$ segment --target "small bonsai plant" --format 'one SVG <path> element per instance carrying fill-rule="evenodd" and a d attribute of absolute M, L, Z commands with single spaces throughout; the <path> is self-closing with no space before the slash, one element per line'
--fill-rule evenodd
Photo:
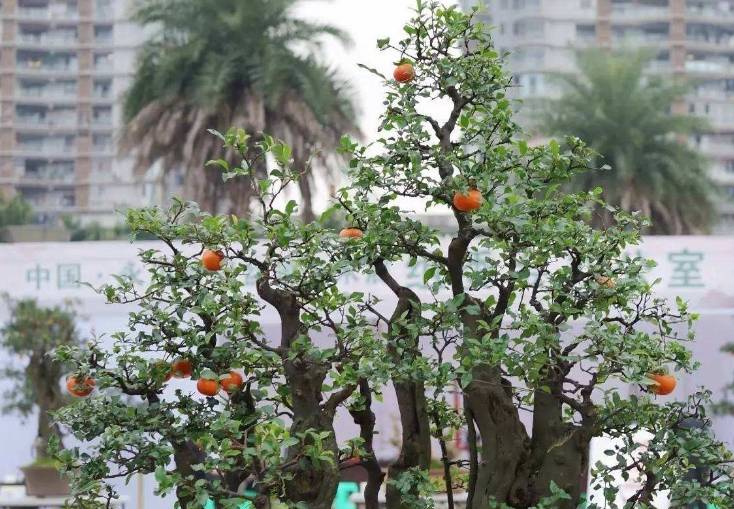
<path fill-rule="evenodd" d="M 0 370 L 4 378 L 15 383 L 4 394 L 3 413 L 18 413 L 25 420 L 38 411 L 37 435 L 33 445 L 35 457 L 34 466 L 55 468 L 55 463 L 49 448 L 51 442 L 61 443 L 62 433 L 49 415 L 68 402 L 68 398 L 62 389 L 61 380 L 65 372 L 65 366 L 54 358 L 52 354 L 55 348 L 64 345 L 77 345 L 80 341 L 76 326 L 77 315 L 71 303 L 52 307 L 41 307 L 34 299 L 14 300 L 5 295 L 5 300 L 10 313 L 9 321 L 0 329 L 0 347 L 10 359 Z"/>

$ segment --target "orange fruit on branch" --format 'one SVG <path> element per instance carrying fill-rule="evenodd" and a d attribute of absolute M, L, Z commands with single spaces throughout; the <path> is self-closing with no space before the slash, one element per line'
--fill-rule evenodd
<path fill-rule="evenodd" d="M 207 270 L 212 271 L 217 271 L 221 270 L 222 265 L 222 261 L 225 259 L 223 251 L 216 251 L 205 249 L 202 254 L 201 259 L 202 264 Z"/>
<path fill-rule="evenodd" d="M 400 83 L 407 83 L 411 81 L 415 78 L 415 71 L 414 66 L 410 63 L 402 63 L 395 68 L 393 75 L 395 80 Z"/>
<path fill-rule="evenodd" d="M 355 239 L 363 237 L 363 233 L 361 229 L 352 227 L 342 229 L 339 235 L 341 238 L 348 239 Z"/>
<path fill-rule="evenodd" d="M 193 370 L 192 363 L 189 359 L 181 358 L 177 358 L 173 363 L 171 369 L 173 376 L 177 378 L 187 378 L 191 376 Z"/>
<path fill-rule="evenodd" d="M 219 381 L 223 390 L 229 393 L 235 392 L 241 388 L 244 382 L 242 376 L 238 373 L 234 371 L 229 371 L 231 372 Z"/>
<path fill-rule="evenodd" d="M 219 382 L 216 380 L 206 379 L 202 378 L 197 381 L 197 388 L 198 392 L 206 396 L 212 397 L 217 395 L 220 389 Z"/>
<path fill-rule="evenodd" d="M 87 377 L 80 381 L 76 376 L 72 376 L 67 377 L 66 384 L 67 391 L 72 395 L 76 397 L 85 397 L 90 395 L 93 391 L 96 385 L 96 381 L 91 377 Z"/>
<path fill-rule="evenodd" d="M 453 204 L 456 209 L 462 212 L 473 212 L 480 208 L 483 201 L 483 198 L 480 192 L 476 189 L 471 189 L 465 194 L 458 192 L 456 192 L 453 198 Z"/>
<path fill-rule="evenodd" d="M 650 391 L 658 395 L 667 395 L 672 393 L 676 387 L 677 383 L 676 378 L 671 375 L 660 373 L 654 373 L 647 376 L 656 382 L 656 383 L 650 386 Z"/>
<path fill-rule="evenodd" d="M 601 275 L 595 275 L 594 277 L 596 282 L 601 286 L 610 289 L 616 288 L 616 281 L 612 278 L 607 276 Z"/>

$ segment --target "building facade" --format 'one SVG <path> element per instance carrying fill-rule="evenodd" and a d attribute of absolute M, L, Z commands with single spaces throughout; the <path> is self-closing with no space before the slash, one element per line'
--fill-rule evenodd
<path fill-rule="evenodd" d="M 677 106 L 680 110 L 706 118 L 711 126 L 710 131 L 692 140 L 712 162 L 712 177 L 723 190 L 719 231 L 734 232 L 734 0 L 485 0 L 481 19 L 493 27 L 494 40 L 498 50 L 509 52 L 508 64 L 517 85 L 512 92 L 515 97 L 524 100 L 520 115 L 521 122 L 531 127 L 534 109 L 542 103 L 543 98 L 558 96 L 560 92 L 554 74 L 575 72 L 575 51 L 592 46 L 615 48 L 650 48 L 655 56 L 649 65 L 649 71 L 688 79 L 694 84 L 691 94 Z M 479 2 L 471 0 L 461 0 L 466 9 Z"/>
<path fill-rule="evenodd" d="M 96 221 L 109 225 L 121 221 L 115 211 L 128 206 L 139 206 L 159 201 L 157 179 L 152 175 L 133 175 L 132 159 L 120 154 L 117 148 L 122 116 L 120 99 L 130 80 L 134 67 L 136 49 L 142 41 L 142 31 L 127 19 L 129 5 L 126 0 L 0 0 L 0 190 L 5 196 L 20 195 L 32 205 L 39 222 L 51 223 L 66 215 L 75 216 L 85 222 Z"/>

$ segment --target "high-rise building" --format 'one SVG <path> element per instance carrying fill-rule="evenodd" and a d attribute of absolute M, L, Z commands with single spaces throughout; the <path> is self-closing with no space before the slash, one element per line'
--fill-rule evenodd
<path fill-rule="evenodd" d="M 159 189 L 156 179 L 151 176 L 133 175 L 132 158 L 121 155 L 117 149 L 122 116 L 120 99 L 130 80 L 134 67 L 136 49 L 142 41 L 142 30 L 126 19 L 129 7 L 128 0 L 0 0 L 0 192 L 7 196 L 19 194 L 31 204 L 41 222 L 52 222 L 64 215 L 75 216 L 87 222 L 95 220 L 105 224 L 120 222 L 115 211 L 128 206 L 138 206 L 158 201 Z"/>
<path fill-rule="evenodd" d="M 694 84 L 691 94 L 675 108 L 707 118 L 712 130 L 692 140 L 712 162 L 712 177 L 724 191 L 725 199 L 721 206 L 720 231 L 734 231 L 734 0 L 485 0 L 481 3 L 486 7 L 481 14 L 482 21 L 492 26 L 495 45 L 502 52 L 509 52 L 508 65 L 517 85 L 512 91 L 514 97 L 524 99 L 519 118 L 522 122 L 531 127 L 534 109 L 546 98 L 560 95 L 559 86 L 552 76 L 558 73 L 573 73 L 575 69 L 575 54 L 577 50 L 592 46 L 606 47 L 651 48 L 654 56 L 649 65 L 649 72 L 687 78 Z M 461 0 L 466 9 L 479 3 L 475 0 Z"/>

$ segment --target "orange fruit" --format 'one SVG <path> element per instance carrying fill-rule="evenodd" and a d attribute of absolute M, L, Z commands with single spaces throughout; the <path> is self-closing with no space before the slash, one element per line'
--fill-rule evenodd
<path fill-rule="evenodd" d="M 647 376 L 656 382 L 658 382 L 654 385 L 651 385 L 650 390 L 654 393 L 658 395 L 666 395 L 671 394 L 674 390 L 677 384 L 676 378 L 672 375 L 655 373 Z"/>
<path fill-rule="evenodd" d="M 193 370 L 191 361 L 187 359 L 183 358 L 177 358 L 173 363 L 171 369 L 173 376 L 177 378 L 187 378 L 191 376 Z"/>
<path fill-rule="evenodd" d="M 399 83 L 407 83 L 413 81 L 413 78 L 415 78 L 415 69 L 413 68 L 413 64 L 408 63 L 404 63 L 396 67 L 392 74 L 394 79 Z"/>
<path fill-rule="evenodd" d="M 201 258 L 202 264 L 207 270 L 212 271 L 217 271 L 221 270 L 222 262 L 224 259 L 224 255 L 222 251 L 216 251 L 205 249 L 202 254 Z"/>
<path fill-rule="evenodd" d="M 341 238 L 350 239 L 359 238 L 363 237 L 363 233 L 361 229 L 352 227 L 342 229 L 339 235 Z"/>
<path fill-rule="evenodd" d="M 612 278 L 607 276 L 599 275 L 594 276 L 596 282 L 601 286 L 611 289 L 615 288 L 617 282 Z"/>
<path fill-rule="evenodd" d="M 96 385 L 96 381 L 91 377 L 87 377 L 81 381 L 74 376 L 69 376 L 66 381 L 66 388 L 69 393 L 76 397 L 86 397 L 92 393 Z"/>
<path fill-rule="evenodd" d="M 220 389 L 218 381 L 214 380 L 206 379 L 199 379 L 197 382 L 197 388 L 198 392 L 206 396 L 212 397 L 217 395 Z"/>
<path fill-rule="evenodd" d="M 470 189 L 467 194 L 456 192 L 453 198 L 453 204 L 456 209 L 462 212 L 472 212 L 480 208 L 483 201 L 483 197 L 479 191 L 475 189 Z"/>
<path fill-rule="evenodd" d="M 411 81 L 415 78 L 415 71 L 413 65 L 410 63 L 404 63 L 397 66 L 394 71 L 393 75 L 395 80 L 400 83 L 407 83 Z"/>
<path fill-rule="evenodd" d="M 220 383 L 223 390 L 229 393 L 234 392 L 240 389 L 243 384 L 243 377 L 238 373 L 234 371 L 230 371 L 228 375 L 220 380 Z"/>

